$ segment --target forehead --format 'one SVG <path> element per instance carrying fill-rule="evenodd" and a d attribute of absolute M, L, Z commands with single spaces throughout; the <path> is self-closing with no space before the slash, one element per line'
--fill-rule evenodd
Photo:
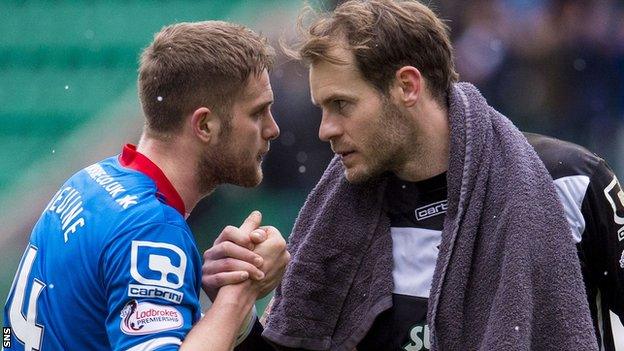
<path fill-rule="evenodd" d="M 236 103 L 249 104 L 253 104 L 260 101 L 273 100 L 273 93 L 267 69 L 258 74 L 251 74 L 247 80 L 246 85 L 240 93 Z"/>
<path fill-rule="evenodd" d="M 352 52 L 341 47 L 336 47 L 329 50 L 328 54 L 345 62 L 336 64 L 321 60 L 311 63 L 309 72 L 310 80 L 310 86 L 312 101 L 316 104 L 321 104 L 328 98 L 334 95 L 358 95 L 366 91 L 367 92 L 374 88 L 371 84 L 365 81 L 355 62 L 355 58 Z"/>

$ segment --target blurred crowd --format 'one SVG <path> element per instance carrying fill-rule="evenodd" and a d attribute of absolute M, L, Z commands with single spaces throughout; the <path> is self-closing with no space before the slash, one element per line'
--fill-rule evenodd
<path fill-rule="evenodd" d="M 470 81 L 480 87 L 492 105 L 511 118 L 522 129 L 544 133 L 579 143 L 602 155 L 615 166 L 620 167 L 618 152 L 622 147 L 622 124 L 624 120 L 624 2 L 620 0 L 502 0 L 469 2 L 447 1 L 441 2 L 441 11 L 450 15 L 457 58 L 457 66 L 463 80 Z"/>
<path fill-rule="evenodd" d="M 456 64 L 461 80 L 473 83 L 482 91 L 492 106 L 510 118 L 521 130 L 541 133 L 582 144 L 605 158 L 621 176 L 624 171 L 624 163 L 619 155 L 624 151 L 624 0 L 439 0 L 429 3 L 450 27 L 456 53 Z M 332 155 L 328 145 L 319 141 L 317 135 L 321 112 L 311 104 L 308 89 L 307 70 L 298 63 L 282 58 L 272 74 L 276 100 L 273 112 L 281 128 L 281 136 L 273 145 L 265 166 L 265 188 L 310 188 L 315 184 Z"/>

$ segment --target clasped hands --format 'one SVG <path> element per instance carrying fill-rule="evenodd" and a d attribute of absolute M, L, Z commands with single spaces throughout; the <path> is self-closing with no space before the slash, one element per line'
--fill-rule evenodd
<path fill-rule="evenodd" d="M 232 226 L 228 226 L 223 229 L 211 248 L 205 251 L 203 255 L 204 261 L 202 269 L 202 287 L 211 300 L 214 301 L 221 287 L 243 283 L 256 294 L 256 299 L 264 297 L 277 286 L 283 275 L 287 264 L 290 259 L 290 255 L 286 249 L 286 243 L 279 230 L 272 226 L 261 226 L 262 216 L 259 211 L 253 211 L 239 228 Z"/>

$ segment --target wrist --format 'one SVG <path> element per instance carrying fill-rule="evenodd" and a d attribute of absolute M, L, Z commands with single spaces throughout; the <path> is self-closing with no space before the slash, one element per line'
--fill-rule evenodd
<path fill-rule="evenodd" d="M 215 304 L 218 300 L 222 304 L 239 306 L 247 312 L 254 304 L 257 298 L 257 291 L 251 287 L 251 281 L 246 281 L 238 284 L 223 286 L 219 291 L 215 299 Z"/>

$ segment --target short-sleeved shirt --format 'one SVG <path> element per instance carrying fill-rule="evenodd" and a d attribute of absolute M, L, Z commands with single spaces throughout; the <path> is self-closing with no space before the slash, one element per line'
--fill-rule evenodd
<path fill-rule="evenodd" d="M 10 327 L 11 346 L 6 350 L 175 350 L 201 315 L 199 300 L 201 276 L 201 259 L 192 234 L 185 220 L 184 205 L 179 195 L 160 169 L 131 145 L 126 145 L 121 154 L 84 168 L 67 180 L 47 205 L 35 226 L 15 277 L 4 311 L 5 327 Z"/>

